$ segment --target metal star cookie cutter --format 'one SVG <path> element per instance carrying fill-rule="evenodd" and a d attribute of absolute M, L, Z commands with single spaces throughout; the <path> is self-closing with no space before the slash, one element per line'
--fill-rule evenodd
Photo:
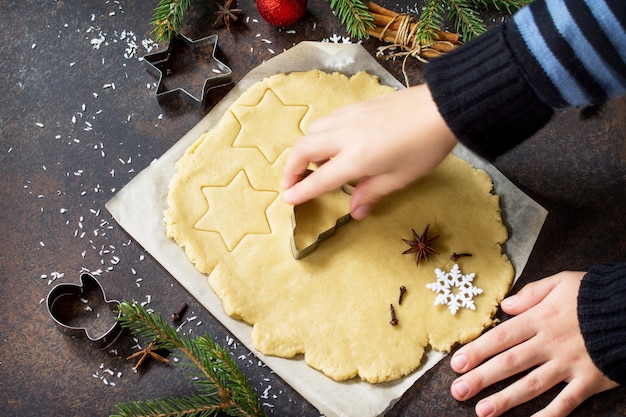
<path fill-rule="evenodd" d="M 122 313 L 118 311 L 119 301 L 115 300 L 108 300 L 100 282 L 90 274 L 84 272 L 80 278 L 81 284 L 63 283 L 57 285 L 48 293 L 47 302 L 47 310 L 61 331 L 74 337 L 83 337 L 87 339 L 90 345 L 98 349 L 103 349 L 111 345 L 123 331 L 118 319 Z"/>
<path fill-rule="evenodd" d="M 338 217 L 334 225 L 318 234 L 315 240 L 311 243 L 301 248 L 299 248 L 296 242 L 296 226 L 297 228 L 296 212 L 304 205 L 300 204 L 293 207 L 292 222 L 292 226 L 291 247 L 293 255 L 296 260 L 299 260 L 313 253 L 321 242 L 335 235 L 337 229 L 350 221 L 351 216 L 350 212 Z M 341 188 L 342 191 L 348 195 L 351 195 L 354 189 L 354 186 L 350 184 L 344 184 Z M 303 175 L 304 178 L 314 171 L 307 169 Z"/>
<path fill-rule="evenodd" d="M 180 34 L 172 38 L 166 51 L 148 54 L 143 57 L 147 67 L 147 71 L 158 79 L 158 84 L 156 92 L 157 101 L 161 104 L 173 98 L 181 97 L 189 103 L 201 109 L 205 109 L 207 92 L 213 88 L 232 83 L 232 70 L 214 56 L 217 48 L 218 35 L 214 34 L 193 41 L 184 35 Z M 184 62 L 176 67 L 174 58 L 182 54 L 177 51 L 186 49 L 192 52 L 185 55 L 185 58 L 195 65 L 207 63 L 206 56 L 193 53 L 198 50 L 211 46 L 211 54 L 209 63 L 213 66 L 209 71 L 201 89 L 200 97 L 190 93 L 187 89 L 179 87 L 168 89 L 163 80 L 172 74 L 182 74 L 187 67 Z"/>

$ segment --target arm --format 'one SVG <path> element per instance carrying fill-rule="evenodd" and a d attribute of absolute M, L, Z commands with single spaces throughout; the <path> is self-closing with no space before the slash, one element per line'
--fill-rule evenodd
<path fill-rule="evenodd" d="M 564 416 L 589 397 L 626 381 L 624 365 L 626 335 L 620 328 L 626 319 L 623 307 L 626 296 L 626 264 L 594 267 L 587 273 L 566 272 L 527 285 L 515 296 L 503 301 L 502 309 L 514 317 L 459 350 L 450 361 L 453 369 L 462 374 L 451 386 L 452 395 L 459 400 L 467 400 L 491 384 L 523 371 L 530 371 L 504 389 L 479 401 L 475 409 L 479 416 L 495 416 L 535 397 L 560 382 L 567 385 L 539 415 Z M 475 109 L 476 96 L 457 97 L 444 83 L 454 65 L 446 66 L 445 60 L 433 61 L 427 77 L 440 111 L 459 140 L 487 158 L 494 158 L 512 147 L 541 127 L 553 109 L 601 102 L 608 98 L 624 94 L 626 66 L 626 3 L 618 1 L 569 1 L 570 10 L 559 10 L 561 2 L 538 0 L 516 15 L 510 23 L 491 32 L 491 45 L 480 45 L 490 39 L 486 37 L 470 45 L 477 53 L 498 44 L 509 51 L 513 66 L 502 65 L 494 70 L 496 81 L 518 70 L 518 84 L 508 87 L 511 79 L 485 93 L 485 85 L 475 93 L 484 95 Z M 495 69 L 489 65 L 476 69 L 484 75 L 474 75 L 477 81 Z M 494 100 L 502 106 L 512 106 L 512 112 L 487 107 Z M 462 66 L 465 62 L 459 54 L 448 57 Z"/>
<path fill-rule="evenodd" d="M 394 173 L 394 166 L 384 166 L 389 154 L 376 155 L 379 149 L 390 146 L 397 155 L 414 153 L 429 162 L 400 181 L 393 180 L 372 192 L 367 190 L 367 181 L 353 198 L 352 207 L 367 207 L 364 215 L 381 196 L 417 178 L 438 163 L 455 138 L 487 158 L 494 158 L 526 139 L 550 120 L 554 109 L 596 103 L 626 92 L 626 2 L 618 0 L 536 0 L 506 23 L 425 66 L 427 86 L 420 94 L 430 100 L 411 102 L 411 93 L 404 93 L 405 107 L 396 109 L 402 116 L 399 120 L 418 119 L 422 113 L 432 118 L 430 126 L 439 140 L 432 140 L 431 132 L 416 131 L 411 135 L 404 125 L 401 135 L 385 118 L 369 121 L 364 112 L 361 118 L 356 116 L 368 103 L 352 107 L 353 116 L 343 121 L 338 115 L 334 122 L 304 138 L 305 146 L 296 145 L 285 171 L 285 200 L 294 204 L 328 191 L 335 176 L 341 183 L 362 177 L 371 178 Z M 459 350 L 450 361 L 454 370 L 463 374 L 452 385 L 452 394 L 461 401 L 471 398 L 487 386 L 523 370 L 535 369 L 505 389 L 482 400 L 477 405 L 477 414 L 494 416 L 533 398 L 561 381 L 568 385 L 540 415 L 564 416 L 591 395 L 611 388 L 624 381 L 623 369 L 616 366 L 624 358 L 622 333 L 611 333 L 622 342 L 614 343 L 603 332 L 613 332 L 615 322 L 606 318 L 597 297 L 604 291 L 595 279 L 596 269 L 587 273 L 566 272 L 531 284 L 502 304 L 503 311 L 515 316 Z M 363 148 L 359 153 L 349 153 L 361 134 L 375 128 L 386 129 L 386 140 Z M 341 164 L 331 165 L 299 182 L 299 176 L 308 161 L 322 163 L 343 157 Z M 342 145 L 311 139 L 332 138 L 341 124 L 344 134 L 336 137 Z M 610 288 L 606 293 L 623 306 L 623 293 Z M 344 164 L 351 166 L 349 173 L 338 174 Z M 369 171 L 368 165 L 379 166 L 379 171 Z M 620 311 L 620 323 L 624 322 L 624 311 Z M 422 146 L 429 136 L 431 145 Z"/>
<path fill-rule="evenodd" d="M 312 123 L 306 136 L 297 142 L 286 164 L 283 185 L 285 202 L 299 204 L 352 180 L 363 179 L 353 194 L 351 205 L 353 217 L 363 219 L 381 197 L 410 183 L 435 167 L 452 148 L 457 139 L 481 155 L 493 159 L 527 138 L 549 121 L 555 108 L 596 103 L 624 93 L 626 89 L 626 3 L 620 0 L 570 0 L 565 11 L 555 6 L 566 0 L 536 1 L 518 13 L 508 22 L 426 65 L 426 85 L 407 89 L 374 101 L 358 104 Z M 327 165 L 303 180 L 301 175 L 309 162 Z M 407 163 L 395 165 L 389 162 L 401 159 Z M 372 132 L 378 133 L 380 140 L 374 140 Z"/>
<path fill-rule="evenodd" d="M 426 66 L 426 78 L 442 116 L 460 141 L 483 156 L 493 159 L 527 138 L 544 125 L 550 118 L 554 109 L 600 103 L 611 97 L 626 93 L 626 3 L 620 0 L 591 1 L 587 0 L 537 0 L 518 12 L 508 23 L 497 27 L 453 52 L 433 61 Z"/>

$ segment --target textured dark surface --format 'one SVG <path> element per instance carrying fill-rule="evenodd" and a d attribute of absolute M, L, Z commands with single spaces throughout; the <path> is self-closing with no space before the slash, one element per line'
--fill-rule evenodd
<path fill-rule="evenodd" d="M 136 373 L 125 357 L 135 351 L 136 342 L 126 333 L 110 350 L 98 351 L 59 332 L 47 312 L 44 300 L 54 283 L 78 282 L 81 270 L 103 271 L 98 277 L 110 298 L 148 302 L 147 306 L 168 316 L 184 301 L 190 305 L 185 317 L 197 317 L 182 329 L 193 334 L 208 332 L 230 349 L 257 390 L 267 414 L 281 416 L 318 416 L 318 412 L 237 342 L 214 318 L 113 221 L 103 205 L 125 184 L 187 132 L 210 110 L 202 111 L 179 101 L 160 107 L 155 98 L 155 83 L 138 57 L 149 52 L 142 41 L 151 37 L 149 22 L 154 2 L 138 1 L 39 1 L 3 2 L 3 18 L 0 22 L 0 287 L 0 416 L 107 416 L 117 402 L 187 394 L 190 386 L 180 369 L 150 361 Z M 624 210 L 626 206 L 626 99 L 610 101 L 597 116 L 582 122 L 576 109 L 560 112 L 546 128 L 495 163 L 506 175 L 551 212 L 518 286 L 564 269 L 585 269 L 597 262 L 623 260 L 626 249 Z M 232 32 L 212 29 L 214 1 L 197 2 L 187 19 L 184 33 L 193 39 L 218 32 L 218 58 L 233 69 L 234 82 L 265 60 L 303 40 L 319 40 L 345 34 L 323 0 L 310 0 L 307 15 L 290 31 L 270 27 L 259 18 L 252 1 L 239 1 L 243 16 Z M 472 416 L 475 402 L 459 403 L 448 394 L 454 376 L 447 358 L 416 383 L 387 415 L 392 416 Z M 626 416 L 623 388 L 599 395 L 585 402 L 573 415 Z M 512 411 L 508 415 L 525 416 L 547 404 L 557 391 L 553 390 L 537 399 Z M 224 87 L 210 92 L 208 103 L 216 103 L 229 89 Z M 400 61 L 381 63 L 401 80 Z M 414 81 L 420 78 L 419 63 L 408 64 Z M 410 2 L 385 3 L 389 7 L 402 12 Z M 370 39 L 363 44 L 373 53 L 379 43 Z M 130 41 L 134 35 L 138 49 L 133 53 Z"/>

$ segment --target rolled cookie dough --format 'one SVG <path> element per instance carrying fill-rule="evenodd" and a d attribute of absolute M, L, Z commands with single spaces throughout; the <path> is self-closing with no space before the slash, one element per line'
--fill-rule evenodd
<path fill-rule="evenodd" d="M 513 280 L 513 268 L 500 246 L 507 238 L 507 230 L 501 219 L 498 196 L 492 193 L 492 181 L 486 173 L 451 155 L 435 171 L 407 188 L 383 199 L 366 221 L 350 221 L 307 257 L 295 261 L 291 248 L 293 208 L 282 201 L 280 182 L 287 153 L 294 141 L 305 133 L 309 123 L 339 107 L 391 92 L 392 88 L 381 86 L 376 78 L 362 72 L 349 78 L 337 73 L 308 72 L 275 75 L 255 84 L 233 103 L 219 123 L 191 146 L 177 164 L 177 172 L 171 182 L 165 215 L 168 235 L 180 245 L 199 271 L 207 274 L 209 284 L 219 296 L 228 315 L 253 325 L 252 342 L 261 353 L 289 358 L 302 354 L 307 364 L 334 379 L 343 380 L 359 377 L 372 383 L 398 379 L 419 368 L 426 347 L 448 352 L 455 344 L 469 342 L 493 323 L 493 315 Z M 464 274 L 475 274 L 472 283 L 483 291 L 472 298 L 476 310 L 462 307 L 453 315 L 447 305 L 434 305 L 438 294 L 425 286 L 438 280 L 434 270 L 450 271 L 456 262 Z M 433 246 L 441 254 L 416 264 L 414 255 L 402 254 L 409 246 L 401 239 L 412 239 L 411 228 L 419 234 L 430 224 L 429 236 L 441 235 Z M 310 205 L 332 213 L 329 220 L 348 211 L 348 199 L 342 196 Z M 394 306 L 398 325 L 390 325 L 390 305 Z M 449 258 L 452 252 L 473 254 L 453 261 Z M 398 302 L 400 285 L 407 288 L 401 306 Z M 314 230 L 319 226 L 303 225 L 302 230 Z"/>

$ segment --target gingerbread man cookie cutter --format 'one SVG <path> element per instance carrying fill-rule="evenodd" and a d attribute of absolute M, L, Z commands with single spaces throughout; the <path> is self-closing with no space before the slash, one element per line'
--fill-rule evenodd
<path fill-rule="evenodd" d="M 63 333 L 79 338 L 86 338 L 90 345 L 98 349 L 104 349 L 111 345 L 119 336 L 123 330 L 118 320 L 121 314 L 118 309 L 120 303 L 116 300 L 109 300 L 98 280 L 89 273 L 83 273 L 80 277 L 81 284 L 64 283 L 58 284 L 47 294 L 47 308 L 50 315 L 58 327 Z"/>

